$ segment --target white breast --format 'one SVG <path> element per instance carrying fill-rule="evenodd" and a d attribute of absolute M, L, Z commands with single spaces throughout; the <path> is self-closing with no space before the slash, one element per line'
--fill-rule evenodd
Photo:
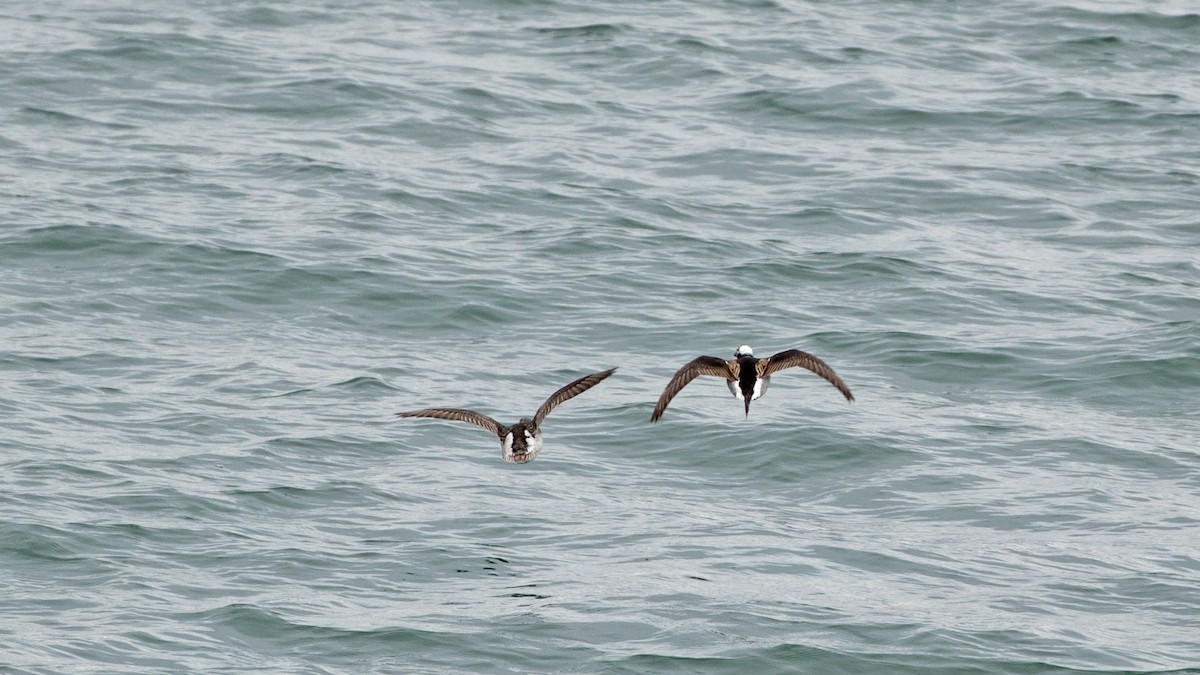
<path fill-rule="evenodd" d="M 528 452 L 531 461 L 543 447 L 543 440 L 540 428 L 537 433 L 531 436 L 527 434 Z"/>
<path fill-rule="evenodd" d="M 769 376 L 764 378 L 760 378 L 756 380 L 753 392 L 752 400 L 758 399 L 767 392 L 770 382 Z"/>

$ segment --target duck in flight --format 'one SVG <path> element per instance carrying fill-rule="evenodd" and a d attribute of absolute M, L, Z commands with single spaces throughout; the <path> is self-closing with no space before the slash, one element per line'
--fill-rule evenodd
<path fill-rule="evenodd" d="M 782 369 L 799 366 L 820 376 L 837 388 L 847 400 L 852 402 L 854 398 L 848 386 L 822 359 L 805 352 L 793 349 L 783 351 L 766 358 L 755 358 L 751 346 L 743 345 L 735 350 L 734 359 L 727 360 L 711 356 L 700 356 L 685 365 L 676 372 L 663 391 L 658 400 L 651 417 L 652 422 L 658 421 L 671 401 L 687 384 L 700 375 L 708 375 L 725 379 L 729 389 L 734 396 L 743 399 L 747 417 L 751 401 L 762 396 L 768 388 L 771 375 Z"/>
<path fill-rule="evenodd" d="M 588 390 L 615 372 L 615 368 L 584 376 L 564 386 L 552 394 L 538 409 L 532 418 L 524 417 L 511 426 L 505 426 L 492 418 L 474 411 L 456 408 L 432 408 L 396 413 L 396 417 L 425 417 L 461 421 L 477 425 L 495 433 L 500 439 L 504 461 L 522 463 L 533 461 L 543 445 L 542 423 L 551 410 L 560 404 Z"/>

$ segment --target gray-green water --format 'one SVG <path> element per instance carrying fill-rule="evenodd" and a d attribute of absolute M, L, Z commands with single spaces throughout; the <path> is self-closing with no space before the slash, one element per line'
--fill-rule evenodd
<path fill-rule="evenodd" d="M 988 673 L 1137 672 L 1200 668 L 1200 5 L 1189 2 L 676 2 L 470 1 L 391 3 L 164 2 L 122 9 L 101 1 L 14 2 L 0 9 L 0 671 L 19 673 L 106 672 Z M 698 380 L 651 426 L 651 406 L 674 369 L 697 354 L 727 356 L 742 342 L 765 354 L 795 346 L 825 358 L 856 391 L 852 406 L 810 373 L 785 371 L 745 418 L 720 381 Z M 617 365 L 618 374 L 550 415 L 544 452 L 531 465 L 505 465 L 495 440 L 469 425 L 392 419 L 392 412 L 434 405 L 470 406 L 511 423 L 573 377 Z"/>

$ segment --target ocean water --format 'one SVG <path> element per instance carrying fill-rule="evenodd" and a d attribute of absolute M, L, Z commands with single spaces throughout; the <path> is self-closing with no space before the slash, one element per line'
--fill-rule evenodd
<path fill-rule="evenodd" d="M 93 0 L 11 1 L 0 7 L 0 665 L 4 673 L 1089 673 L 1200 672 L 1200 8 L 1195 2 L 610 2 L 563 0 L 301 3 L 230 0 L 127 6 Z M 702 377 L 683 391 L 656 425 L 648 415 L 676 368 L 699 354 L 727 357 L 743 342 L 762 355 L 797 347 L 827 360 L 855 391 L 856 403 L 801 369 L 781 372 L 747 417 L 719 381 Z M 529 465 L 504 464 L 496 438 L 463 423 L 394 419 L 393 412 L 437 405 L 469 407 L 512 423 L 572 378 L 614 366 L 618 373 L 549 416 L 543 453 Z"/>

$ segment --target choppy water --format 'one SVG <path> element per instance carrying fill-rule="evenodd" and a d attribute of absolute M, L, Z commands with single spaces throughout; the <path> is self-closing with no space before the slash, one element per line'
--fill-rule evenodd
<path fill-rule="evenodd" d="M 0 8 L 0 664 L 6 672 L 213 672 L 944 673 L 1140 672 L 1200 668 L 1200 5 L 1189 2 L 1071 3 L 536 2 L 338 3 L 167 2 L 119 10 L 102 1 L 17 2 Z M 809 373 L 783 372 L 747 419 L 719 381 L 695 381 L 652 426 L 650 407 L 675 368 L 698 354 L 728 355 L 743 342 L 766 354 L 794 346 L 824 357 L 855 389 L 855 405 Z M 394 411 L 440 404 L 473 407 L 511 423 L 573 377 L 616 365 L 618 374 L 550 415 L 544 452 L 530 465 L 503 464 L 496 441 L 468 425 L 391 419 Z"/>

